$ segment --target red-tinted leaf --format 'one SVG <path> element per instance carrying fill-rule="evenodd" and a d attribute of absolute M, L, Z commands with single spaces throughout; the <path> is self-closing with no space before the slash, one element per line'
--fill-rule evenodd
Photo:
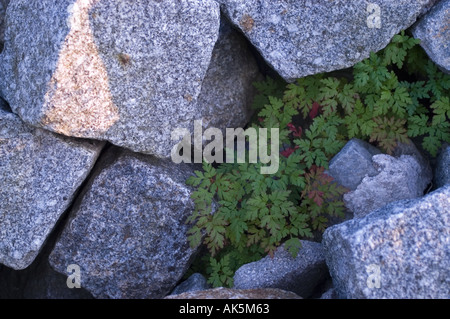
<path fill-rule="evenodd" d="M 312 120 L 313 119 L 318 115 L 321 108 L 321 105 L 319 103 L 315 102 L 314 102 L 312 106 L 312 108 L 309 114 L 309 116 Z"/>
<path fill-rule="evenodd" d="M 299 138 L 301 137 L 303 132 L 301 127 L 298 127 L 297 131 L 293 133 L 294 138 L 295 137 L 299 137 Z"/>
<path fill-rule="evenodd" d="M 299 146 L 295 146 L 295 148 L 288 148 L 285 150 L 279 153 L 283 156 L 287 158 L 297 149 L 299 148 Z"/>
<path fill-rule="evenodd" d="M 321 207 L 324 201 L 323 198 L 324 193 L 322 191 L 314 190 L 309 192 L 308 197 L 314 201 L 319 207 Z"/>
<path fill-rule="evenodd" d="M 287 126 L 290 131 L 292 132 L 294 137 L 299 137 L 299 139 L 302 135 L 302 131 L 303 132 L 301 127 L 296 127 L 291 123 L 290 122 Z"/>

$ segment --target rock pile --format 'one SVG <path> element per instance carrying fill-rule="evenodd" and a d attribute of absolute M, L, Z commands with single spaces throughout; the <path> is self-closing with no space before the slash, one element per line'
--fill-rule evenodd
<path fill-rule="evenodd" d="M 328 174 L 351 191 L 344 196 L 347 208 L 356 217 L 326 229 L 322 243 L 303 240 L 299 255 L 294 259 L 282 246 L 270 257 L 243 266 L 235 273 L 233 289 L 210 289 L 206 279 L 198 274 L 183 282 L 183 277 L 199 249 L 189 245 L 187 218 L 194 210 L 190 189 L 184 181 L 193 173 L 194 165 L 173 163 L 170 159 L 171 151 L 182 136 L 171 136 L 178 127 L 192 134 L 195 121 L 201 120 L 203 128 L 245 127 L 252 115 L 253 82 L 262 78 L 267 65 L 288 82 L 307 75 L 347 68 L 386 46 L 394 35 L 416 23 L 412 29 L 431 58 L 445 71 L 449 70 L 449 0 L 396 1 L 392 0 L 365 1 L 174 0 L 158 1 L 82 0 L 0 0 L 0 297 L 45 298 L 165 298 L 231 298 L 448 298 L 450 183 L 450 147 L 444 146 L 432 168 L 427 159 L 411 144 L 400 145 L 391 157 L 361 140 L 352 139 L 331 162 Z"/>

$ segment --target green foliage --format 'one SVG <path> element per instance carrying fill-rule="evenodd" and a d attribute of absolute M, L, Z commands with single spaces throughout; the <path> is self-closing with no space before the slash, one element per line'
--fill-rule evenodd
<path fill-rule="evenodd" d="M 323 232 L 326 228 L 328 220 L 327 217 L 344 217 L 344 203 L 338 199 L 346 192 L 345 188 L 333 182 L 333 178 L 324 173 L 324 168 L 313 166 L 310 171 L 310 172 L 305 175 L 306 181 L 306 185 L 302 193 L 302 200 L 300 206 L 300 211 L 310 217 L 312 229 Z"/>
<path fill-rule="evenodd" d="M 449 141 L 449 125 L 448 100 L 450 92 L 450 76 L 439 71 L 435 64 L 427 60 L 417 45 L 420 41 L 407 36 L 404 32 L 394 37 L 391 43 L 382 51 L 377 54 L 372 53 L 370 58 L 357 64 L 354 68 L 354 84 L 361 99 L 361 103 L 357 103 L 353 113 L 346 112 L 345 121 L 349 137 L 357 137 L 365 139 L 376 144 L 386 152 L 391 154 L 398 141 L 405 142 L 408 137 L 423 136 L 422 146 L 434 157 L 443 141 Z M 409 77 L 419 79 L 416 81 L 399 81 L 395 71 L 403 68 L 406 63 Z"/>
<path fill-rule="evenodd" d="M 210 256 L 210 268 L 208 271 L 210 275 L 208 282 L 215 287 L 226 286 L 233 286 L 233 279 L 234 271 L 231 270 L 230 265 L 230 255 L 226 255 L 218 261 L 214 258 Z"/>
<path fill-rule="evenodd" d="M 383 51 L 371 54 L 369 58 L 355 65 L 353 69 L 353 77 L 340 78 L 320 74 L 298 79 L 295 83 L 287 84 L 269 78 L 254 85 L 259 92 L 254 101 L 253 107 L 256 111 L 256 120 L 250 125 L 255 128 L 279 128 L 281 148 L 279 170 L 273 175 L 260 174 L 261 164 L 223 164 L 215 167 L 204 162 L 202 172 L 198 171 L 186 182 L 196 188 L 191 197 L 195 204 L 195 211 L 188 221 L 192 226 L 189 232 L 189 239 L 192 246 L 203 244 L 209 252 L 200 262 L 209 264 L 203 271 L 213 286 L 231 286 L 233 274 L 241 265 L 261 258 L 266 254 L 272 255 L 283 242 L 286 248 L 294 257 L 301 248 L 298 238 L 311 238 L 315 231 L 324 232 L 330 217 L 343 217 L 344 207 L 341 199 L 346 190 L 334 182 L 332 178 L 324 173 L 330 159 L 353 137 L 369 141 L 388 153 L 392 153 L 398 142 L 408 143 L 410 137 L 422 137 L 423 147 L 434 157 L 443 141 L 450 142 L 450 77 L 442 73 L 432 62 L 425 60 L 425 56 L 417 45 L 419 41 L 408 36 L 402 31 Z M 408 81 L 403 80 L 407 73 Z"/>
<path fill-rule="evenodd" d="M 401 119 L 393 117 L 389 118 L 385 117 L 377 117 L 373 119 L 377 126 L 373 130 L 370 136 L 370 142 L 378 142 L 378 145 L 383 149 L 389 154 L 392 154 L 396 146 L 397 142 L 408 143 L 408 139 L 406 135 L 406 131 L 405 127 L 406 120 Z"/>
<path fill-rule="evenodd" d="M 385 48 L 383 56 L 383 65 L 396 65 L 398 69 L 402 69 L 405 59 L 409 50 L 415 46 L 420 43 L 420 40 L 416 39 L 406 36 L 404 31 L 402 31 L 401 34 L 395 35 L 391 41 L 391 43 Z"/>
<path fill-rule="evenodd" d="M 450 125 L 449 121 L 450 115 L 450 104 L 448 96 L 441 96 L 441 98 L 435 101 L 430 107 L 432 110 L 432 114 L 430 115 L 422 113 L 411 116 L 408 120 L 408 132 L 409 136 L 424 136 L 423 143 L 422 145 L 435 157 L 441 146 L 441 141 L 450 142 Z"/>
<path fill-rule="evenodd" d="M 319 76 L 301 78 L 296 81 L 296 83 L 288 84 L 284 93 L 284 100 L 286 107 L 298 110 L 298 111 L 302 112 L 303 117 L 307 117 L 308 113 L 311 111 L 313 103 L 318 100 L 317 98 L 321 91 L 321 75 L 317 75 Z"/>
<path fill-rule="evenodd" d="M 322 116 L 316 117 L 306 132 L 304 138 L 295 140 L 295 142 L 299 147 L 300 153 L 300 157 L 306 164 L 309 169 L 314 165 L 319 166 L 328 167 L 328 160 L 340 150 L 345 144 L 342 138 L 338 133 L 338 126 L 342 124 L 344 121 L 337 116 L 333 115 L 328 117 Z"/>

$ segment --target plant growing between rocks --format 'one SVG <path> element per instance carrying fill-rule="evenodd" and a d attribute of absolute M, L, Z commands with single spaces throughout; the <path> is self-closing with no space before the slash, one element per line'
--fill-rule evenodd
<path fill-rule="evenodd" d="M 216 167 L 207 163 L 203 163 L 203 171 L 198 171 L 186 181 L 197 189 L 191 195 L 197 209 L 187 222 L 192 223 L 189 240 L 193 246 L 203 243 L 207 249 L 207 253 L 193 265 L 192 270 L 206 273 L 212 286 L 232 286 L 234 272 L 243 264 L 260 259 L 266 254 L 272 255 L 278 246 L 285 242 L 285 248 L 295 256 L 301 247 L 298 238 L 311 238 L 314 231 L 324 231 L 331 216 L 343 217 L 345 208 L 341 198 L 346 189 L 333 182 L 332 178 L 325 173 L 329 161 L 344 145 L 349 139 L 355 137 L 371 142 L 390 155 L 398 142 L 408 142 L 410 137 L 422 137 L 422 147 L 434 158 L 443 142 L 450 142 L 450 76 L 443 73 L 429 60 L 418 45 L 419 41 L 402 32 L 395 36 L 386 48 L 354 66 L 350 77 L 339 77 L 323 74 L 308 76 L 290 84 L 268 78 L 254 86 L 260 91 L 253 103 L 258 115 L 250 125 L 255 128 L 280 128 L 281 155 L 278 173 L 271 175 L 261 175 L 259 169 L 262 164 L 222 164 Z M 215 202 L 217 206 L 215 214 L 210 213 Z"/>

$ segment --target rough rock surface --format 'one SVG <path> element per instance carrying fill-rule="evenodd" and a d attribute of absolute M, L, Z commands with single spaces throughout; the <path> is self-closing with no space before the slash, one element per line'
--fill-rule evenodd
<path fill-rule="evenodd" d="M 323 293 L 319 299 L 337 299 L 337 296 L 334 288 L 330 288 L 330 289 Z"/>
<path fill-rule="evenodd" d="M 92 0 L 31 1 L 25 0 L 16 0 L 10 3 L 8 10 L 8 26 L 5 36 L 5 47 L 0 60 L 0 93 L 9 103 L 12 109 L 27 123 L 66 135 L 105 140 L 130 149 L 163 157 L 168 157 L 174 143 L 171 139 L 171 132 L 175 127 L 191 128 L 194 119 L 202 114 L 197 108 L 197 101 L 218 35 L 220 20 L 219 4 L 211 0 L 150 1 Z"/>
<path fill-rule="evenodd" d="M 447 145 L 443 147 L 437 159 L 436 168 L 435 166 L 434 183 L 436 188 L 438 188 L 450 183 L 450 145 L 447 144 Z"/>
<path fill-rule="evenodd" d="M 178 285 L 175 288 L 171 293 L 171 295 L 181 294 L 182 293 L 196 291 L 206 290 L 210 288 L 205 277 L 199 273 L 193 273 L 189 278 Z"/>
<path fill-rule="evenodd" d="M 251 106 L 255 92 L 254 82 L 262 79 L 256 60 L 252 53 L 244 36 L 237 31 L 227 22 L 225 18 L 222 18 L 218 40 L 213 51 L 210 64 L 204 80 L 197 104 L 197 109 L 202 111 L 203 124 L 204 128 L 215 127 L 220 129 L 245 127 L 251 116 Z"/>
<path fill-rule="evenodd" d="M 413 36 L 421 40 L 421 45 L 427 53 L 430 58 L 446 73 L 450 74 L 450 30 L 449 26 L 450 16 L 450 0 L 442 0 L 437 4 L 422 18 L 419 21 L 412 30 Z"/>
<path fill-rule="evenodd" d="M 61 216 L 69 206 L 79 187 L 86 178 L 94 165 L 104 143 L 76 140 L 31 127 L 22 122 L 17 115 L 7 112 L 0 106 L 0 241 L 0 263 L 14 269 L 23 269 L 31 264 L 41 249 L 48 236 Z"/>
<path fill-rule="evenodd" d="M 431 166 L 428 160 L 424 155 L 415 145 L 410 139 L 408 143 L 403 143 L 399 142 L 394 150 L 392 155 L 397 158 L 403 155 L 409 155 L 415 158 L 420 166 L 419 175 L 419 182 L 422 183 L 418 185 L 418 188 L 425 190 L 428 186 L 433 177 L 433 174 Z"/>
<path fill-rule="evenodd" d="M 88 290 L 95 298 L 162 298 L 172 290 L 188 268 L 196 251 L 190 247 L 187 237 L 189 226 L 185 224 L 186 218 L 192 214 L 194 205 L 190 198 L 190 190 L 184 182 L 192 172 L 189 166 L 178 165 L 151 157 L 122 151 L 114 147 L 107 152 L 98 165 L 99 169 L 88 183 L 83 194 L 70 214 L 69 221 L 49 258 L 51 266 L 57 271 L 65 274 L 67 265 L 76 264 L 80 266 L 82 279 L 81 286 Z"/>
<path fill-rule="evenodd" d="M 268 256 L 258 261 L 243 265 L 236 272 L 234 278 L 234 288 L 239 289 L 276 288 L 294 292 L 304 298 L 310 297 L 315 287 L 325 280 L 328 272 L 327 271 L 322 247 L 320 243 L 301 240 L 302 246 L 295 260 L 282 246 L 276 250 L 273 258 Z"/>
<path fill-rule="evenodd" d="M 373 156 L 373 163 L 379 172 L 378 175 L 371 177 L 365 177 L 357 189 L 348 193 L 344 194 L 344 202 L 347 208 L 354 213 L 355 218 L 359 218 L 364 216 L 374 210 L 392 202 L 405 199 L 411 199 L 423 196 L 424 190 L 423 185 L 428 185 L 431 180 L 431 175 L 425 182 L 422 178 L 420 165 L 414 157 L 407 155 L 403 155 L 398 158 L 383 154 Z"/>
<path fill-rule="evenodd" d="M 292 292 L 288 291 L 284 291 L 280 289 L 269 288 L 251 289 L 232 289 L 220 287 L 218 288 L 200 291 L 188 292 L 177 295 L 173 295 L 165 297 L 165 299 L 302 299 L 301 297 Z"/>
<path fill-rule="evenodd" d="M 323 242 L 327 264 L 334 283 L 335 288 L 341 298 L 397 298 L 420 299 L 449 298 L 450 284 L 448 273 L 450 266 L 450 252 L 449 248 L 450 228 L 450 184 L 418 199 L 401 201 L 390 204 L 360 219 L 355 219 L 329 228 L 325 231 Z"/>
<path fill-rule="evenodd" d="M 414 23 L 420 14 L 424 14 L 437 0 L 401 1 L 383 0 L 370 2 L 363 0 L 350 1 L 306 0 L 288 0 L 282 1 L 260 0 L 218 0 L 224 12 L 236 26 L 240 28 L 269 64 L 284 78 L 289 81 L 308 75 L 340 69 L 349 67 L 368 57 L 371 51 L 378 51 L 382 49 L 389 43 L 390 39 L 402 29 L 406 29 Z"/>
<path fill-rule="evenodd" d="M 0 53 L 3 49 L 4 37 L 5 26 L 5 22 L 6 10 L 10 0 L 0 0 Z"/>
<path fill-rule="evenodd" d="M 332 158 L 329 164 L 329 170 L 326 172 L 331 176 L 341 185 L 351 190 L 355 190 L 365 176 L 374 176 L 378 174 L 378 172 L 372 164 L 372 156 L 382 153 L 377 148 L 366 142 L 355 138 L 353 138 L 343 147 L 341 151 Z"/>

